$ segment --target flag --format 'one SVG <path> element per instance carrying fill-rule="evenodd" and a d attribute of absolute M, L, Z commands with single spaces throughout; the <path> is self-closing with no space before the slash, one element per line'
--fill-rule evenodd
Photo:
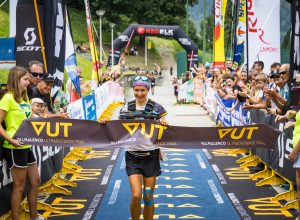
<path fill-rule="evenodd" d="M 65 9 L 66 5 L 65 0 L 53 0 L 51 1 L 43 1 L 44 26 L 48 28 L 44 28 L 45 49 L 47 56 L 48 74 L 52 74 L 55 79 L 53 87 L 51 91 L 51 95 L 54 99 L 57 93 L 63 85 L 64 75 L 65 51 L 65 36 L 66 30 L 65 26 L 66 22 Z"/>
<path fill-rule="evenodd" d="M 238 12 L 236 29 L 235 38 L 234 56 L 233 59 L 233 69 L 236 70 L 240 64 L 242 55 L 244 49 L 244 45 L 246 38 L 246 11 L 247 1 L 245 0 L 239 0 L 238 3 L 238 7 L 237 14 Z"/>
<path fill-rule="evenodd" d="M 91 16 L 90 11 L 89 4 L 88 0 L 84 0 L 85 4 L 86 14 L 87 27 L 88 33 L 89 42 L 91 50 L 92 62 L 93 67 L 92 70 L 92 88 L 93 90 L 96 89 L 100 80 L 100 64 L 98 58 L 96 47 L 94 42 L 92 30 L 91 25 Z"/>
<path fill-rule="evenodd" d="M 265 70 L 269 71 L 271 64 L 275 62 L 280 62 L 280 0 L 248 0 L 248 8 L 247 6 L 248 14 L 248 41 L 247 46 L 248 53 L 249 67 L 251 68 L 255 61 L 259 60 L 264 62 Z"/>
<path fill-rule="evenodd" d="M 42 63 L 46 66 L 42 54 L 42 47 L 43 35 L 40 34 L 43 33 L 43 19 L 42 6 L 38 4 L 36 8 L 32 2 L 29 3 L 22 0 L 18 1 L 15 17 L 16 15 L 16 65 L 26 67 L 30 61 L 34 60 L 38 61 Z M 40 27 L 38 24 L 39 21 Z"/>
<path fill-rule="evenodd" d="M 70 24 L 67 18 L 66 31 L 66 40 L 65 63 L 65 69 L 69 77 L 75 88 L 80 95 L 81 96 L 80 84 L 79 77 L 76 70 L 77 69 L 76 54 L 75 55 L 73 40 L 70 32 L 70 28 L 69 26 Z"/>
<path fill-rule="evenodd" d="M 225 18 L 226 12 L 227 0 L 215 0 L 215 18 L 214 37 L 214 66 L 218 68 L 225 69 L 225 61 L 224 42 L 224 30 Z"/>

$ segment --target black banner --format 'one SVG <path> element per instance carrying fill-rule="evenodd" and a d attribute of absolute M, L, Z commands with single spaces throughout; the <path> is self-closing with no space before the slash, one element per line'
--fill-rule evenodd
<path fill-rule="evenodd" d="M 37 118 L 33 119 L 25 120 L 14 137 L 19 140 L 31 145 L 39 145 L 69 147 L 76 146 L 88 146 L 96 148 L 115 147 L 120 147 L 128 145 L 148 144 L 150 139 L 152 143 L 162 147 L 179 148 L 191 148 L 195 149 L 204 148 L 208 149 L 213 148 L 217 149 L 222 148 L 273 148 L 279 135 L 278 131 L 264 124 L 258 124 L 246 126 L 225 127 L 221 128 L 213 127 L 193 127 L 165 126 L 160 124 L 156 121 L 150 120 L 119 120 L 107 122 L 104 126 L 95 121 L 67 119 L 43 119 Z"/>
<path fill-rule="evenodd" d="M 292 5 L 292 25 L 291 42 L 290 63 L 289 85 L 290 91 L 290 97 L 288 101 L 289 108 L 294 109 L 300 109 L 300 4 L 299 0 L 293 0 Z"/>
<path fill-rule="evenodd" d="M 37 146 L 33 146 L 32 149 L 37 160 L 37 166 L 38 166 L 41 179 L 41 182 L 44 183 L 51 179 L 53 175 L 61 169 L 64 156 L 64 151 L 67 151 L 67 149 L 59 147 Z M 1 200 L 0 211 L 0 216 L 10 210 L 10 198 L 12 191 L 12 177 L 9 169 L 6 164 L 4 160 L 0 160 L 0 196 Z"/>
<path fill-rule="evenodd" d="M 132 24 L 120 35 L 113 41 L 113 45 L 114 51 L 113 50 L 114 65 L 118 64 L 120 58 L 121 50 L 127 43 L 130 39 L 130 37 L 139 36 L 150 36 L 167 37 L 171 37 L 176 39 L 182 47 L 186 50 L 187 54 L 187 69 L 189 70 L 194 64 L 198 64 L 198 49 L 196 45 L 184 32 L 179 26 L 155 25 L 150 25 Z M 111 58 L 112 54 L 110 49 L 108 64 L 110 67 L 112 63 Z"/>
<path fill-rule="evenodd" d="M 65 23 L 66 16 L 65 9 L 66 5 L 65 0 L 53 0 L 51 1 L 44 1 L 43 9 L 44 15 L 44 21 L 45 29 L 44 33 L 45 45 L 45 49 L 47 56 L 47 61 L 48 73 L 54 76 L 55 80 L 53 87 L 51 91 L 51 96 L 54 97 L 60 89 L 63 83 L 64 75 L 65 50 L 65 27 L 66 21 Z"/>
<path fill-rule="evenodd" d="M 29 61 L 35 60 L 39 61 L 43 63 L 41 42 L 40 40 L 38 27 L 36 17 L 36 12 L 34 7 L 33 2 L 29 3 L 25 3 L 24 1 L 18 1 L 16 12 L 16 65 L 27 67 Z M 42 22 L 43 20 L 42 6 L 38 5 L 39 17 Z M 41 22 L 41 29 L 42 34 L 43 32 L 43 23 Z"/>
<path fill-rule="evenodd" d="M 281 132 L 279 136 L 273 150 L 267 149 L 253 149 L 252 152 L 260 158 L 270 167 L 276 171 L 280 174 L 293 181 L 295 181 L 295 172 L 293 167 L 293 164 L 288 158 L 289 153 L 292 151 L 293 147 L 292 145 L 293 129 L 292 127 L 285 129 L 284 128 L 285 123 L 275 123 L 275 115 L 271 114 L 267 114 L 266 112 L 258 110 L 251 110 L 250 113 L 251 123 L 265 123 L 271 126 L 276 129 L 280 130 Z"/>

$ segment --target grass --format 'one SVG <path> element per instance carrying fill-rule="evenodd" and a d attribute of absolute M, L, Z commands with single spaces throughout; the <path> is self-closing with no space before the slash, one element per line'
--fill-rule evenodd
<path fill-rule="evenodd" d="M 0 84 L 6 84 L 9 71 L 8 69 L 0 69 Z"/>
<path fill-rule="evenodd" d="M 9 1 L 3 5 L 0 9 L 0 37 L 9 37 L 9 5 Z"/>

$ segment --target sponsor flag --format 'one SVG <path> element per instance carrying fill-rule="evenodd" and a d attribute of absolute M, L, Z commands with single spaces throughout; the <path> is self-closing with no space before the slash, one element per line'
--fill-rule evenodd
<path fill-rule="evenodd" d="M 248 9 L 248 40 L 247 47 L 249 57 L 248 58 L 249 61 L 248 66 L 251 68 L 255 61 L 259 60 L 264 62 L 265 70 L 268 71 L 270 67 L 273 62 L 280 62 L 280 0 L 248 0 L 247 11 Z"/>
<path fill-rule="evenodd" d="M 244 44 L 246 40 L 246 12 L 247 0 L 240 0 L 238 1 L 237 20 L 235 38 L 234 56 L 233 58 L 233 69 L 236 70 L 240 64 L 242 55 L 244 48 Z"/>
<path fill-rule="evenodd" d="M 43 60 L 42 52 L 42 48 L 43 36 L 39 34 L 43 32 L 43 19 L 42 6 L 38 4 L 36 8 L 32 2 L 29 3 L 23 0 L 18 1 L 15 17 L 16 15 L 16 65 L 26 67 L 30 61 L 35 60 L 39 61 L 45 65 L 45 60 Z M 38 21 L 41 24 L 38 27 Z"/>
<path fill-rule="evenodd" d="M 97 88 L 100 81 L 100 63 L 98 57 L 96 48 L 93 36 L 91 25 L 91 15 L 90 11 L 89 4 L 88 0 L 84 0 L 85 4 L 86 14 L 87 27 L 89 42 L 91 50 L 92 62 L 93 67 L 92 70 L 92 89 L 94 90 Z"/>
<path fill-rule="evenodd" d="M 225 60 L 224 41 L 224 31 L 225 17 L 227 4 L 227 0 L 215 0 L 215 18 L 214 37 L 214 66 L 218 68 L 225 69 Z"/>
<path fill-rule="evenodd" d="M 63 147 L 84 146 L 88 146 L 97 148 L 114 147 L 123 147 L 127 145 L 148 144 L 150 140 L 152 143 L 162 147 L 199 149 L 200 148 L 211 148 L 215 149 L 224 148 L 274 148 L 276 142 L 280 133 L 279 131 L 265 124 L 259 124 L 242 126 L 224 127 L 193 127 L 171 126 L 165 126 L 160 124 L 154 120 L 117 120 L 108 122 L 104 125 L 100 124 L 96 121 L 71 119 L 52 119 L 35 118 L 24 121 L 13 138 L 22 141 L 26 144 L 34 145 L 43 143 L 46 146 L 59 146 Z"/>
<path fill-rule="evenodd" d="M 300 91 L 299 87 L 300 79 L 300 4 L 298 0 L 293 0 L 292 5 L 293 12 L 292 13 L 292 27 L 291 44 L 290 65 L 289 84 L 290 90 L 290 98 L 288 102 L 290 108 L 293 109 L 300 109 Z"/>
<path fill-rule="evenodd" d="M 64 76 L 65 51 L 65 35 L 66 31 L 65 27 L 66 22 L 65 9 L 66 5 L 65 0 L 53 0 L 51 1 L 43 1 L 44 26 L 48 28 L 44 28 L 45 44 L 45 49 L 47 57 L 48 73 L 52 75 L 55 79 L 53 87 L 51 91 L 52 100 L 54 100 L 57 93 L 61 88 L 63 84 Z"/>
<path fill-rule="evenodd" d="M 73 41 L 70 30 L 70 24 L 67 18 L 66 31 L 66 40 L 65 63 L 65 69 L 69 77 L 75 88 L 80 95 L 81 97 L 80 82 L 79 77 L 76 70 L 77 69 L 76 54 L 75 54 Z"/>

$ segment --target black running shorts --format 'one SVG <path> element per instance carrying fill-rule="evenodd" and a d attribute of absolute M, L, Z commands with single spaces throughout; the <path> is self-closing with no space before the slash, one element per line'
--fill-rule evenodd
<path fill-rule="evenodd" d="M 161 170 L 159 158 L 159 149 L 155 149 L 157 150 L 149 151 L 133 151 L 126 152 L 125 156 L 126 164 L 126 172 L 128 176 L 135 174 L 140 174 L 144 176 L 145 177 L 156 177 L 160 175 L 161 174 Z"/>
<path fill-rule="evenodd" d="M 36 163 L 36 159 L 31 148 L 23 149 L 10 149 L 2 147 L 3 155 L 3 156 L 6 161 L 8 165 L 9 169 L 13 168 L 14 166 L 20 168 L 27 168 L 29 164 L 30 165 Z"/>

